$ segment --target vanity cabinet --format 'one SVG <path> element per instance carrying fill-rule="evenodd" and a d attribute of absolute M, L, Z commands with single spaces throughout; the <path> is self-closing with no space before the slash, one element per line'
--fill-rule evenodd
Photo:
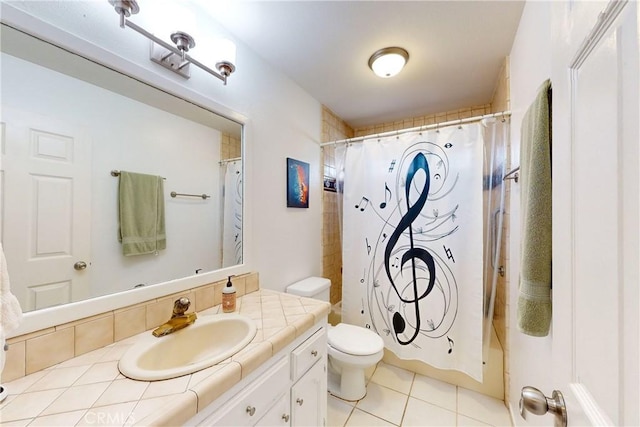
<path fill-rule="evenodd" d="M 293 383 L 291 390 L 291 426 L 322 426 L 326 424 L 327 398 L 327 335 L 325 329 L 317 332 L 293 350 L 291 354 L 292 379 Z"/>
<path fill-rule="evenodd" d="M 326 362 L 319 361 L 295 383 L 291 389 L 291 426 L 322 426 L 327 425 L 325 421 L 327 409 L 327 383 Z"/>
<path fill-rule="evenodd" d="M 243 381 L 234 389 L 222 396 L 195 418 L 201 419 L 194 424 L 204 426 L 326 426 L 327 396 L 327 360 L 326 327 L 322 325 L 303 335 L 264 364 L 249 381 Z"/>

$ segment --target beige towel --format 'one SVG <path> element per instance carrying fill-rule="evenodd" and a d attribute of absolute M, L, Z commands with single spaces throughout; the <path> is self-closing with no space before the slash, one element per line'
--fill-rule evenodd
<path fill-rule="evenodd" d="M 0 243 L 0 318 L 0 336 L 4 336 L 11 331 L 17 328 L 22 318 L 22 309 L 16 297 L 11 293 L 9 276 L 7 266 L 3 249 Z M 0 342 L 0 351 L 3 351 L 4 342 Z"/>
<path fill-rule="evenodd" d="M 119 240 L 122 244 L 123 255 L 128 256 L 155 253 L 166 248 L 163 178 L 159 176 L 134 173 L 121 171 L 119 183 Z"/>
<path fill-rule="evenodd" d="M 521 268 L 519 290 L 517 305 L 517 320 L 519 330 L 528 335 L 540 337 L 548 335 L 551 321 L 552 308 L 551 304 L 552 256 L 551 154 L 551 83 L 547 79 L 539 89 L 536 99 L 526 112 L 522 122 L 521 139 L 520 166 L 522 240 L 521 249 Z"/>

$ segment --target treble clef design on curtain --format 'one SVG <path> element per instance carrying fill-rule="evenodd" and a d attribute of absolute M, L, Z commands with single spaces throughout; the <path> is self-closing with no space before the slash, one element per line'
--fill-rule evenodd
<path fill-rule="evenodd" d="M 407 345 L 413 342 L 419 334 L 421 325 L 420 306 L 419 301 L 429 295 L 433 289 L 435 283 L 436 273 L 434 258 L 427 250 L 414 244 L 412 224 L 419 216 L 427 201 L 430 185 L 430 176 L 429 165 L 423 153 L 417 153 L 408 168 L 405 185 L 405 197 L 407 208 L 407 213 L 403 215 L 395 230 L 388 239 L 384 254 L 384 264 L 386 273 L 390 283 L 402 303 L 413 304 L 415 315 L 414 331 L 410 339 L 404 340 L 400 336 L 405 332 L 407 323 L 401 313 L 397 310 L 393 315 L 393 330 L 400 345 Z M 412 286 L 411 298 L 404 296 L 395 283 L 390 267 L 390 262 L 394 248 L 406 229 L 409 233 L 410 248 L 403 253 L 400 262 L 401 271 L 407 262 L 411 262 Z M 416 175 L 419 171 L 423 171 L 425 176 L 424 183 L 420 189 L 418 200 L 412 205 L 409 197 L 412 184 Z M 418 279 L 416 269 L 417 260 L 423 261 L 428 273 L 428 283 L 423 292 L 419 293 Z"/>
<path fill-rule="evenodd" d="M 448 127 L 432 132 L 409 132 L 394 136 L 368 139 L 345 148 L 344 187 L 343 234 L 343 321 L 369 328 L 383 338 L 386 348 L 401 359 L 422 361 L 439 368 L 460 370 L 481 381 L 482 375 L 482 316 L 483 312 L 482 261 L 483 246 L 482 187 L 483 134 L 479 123 L 462 128 Z"/>

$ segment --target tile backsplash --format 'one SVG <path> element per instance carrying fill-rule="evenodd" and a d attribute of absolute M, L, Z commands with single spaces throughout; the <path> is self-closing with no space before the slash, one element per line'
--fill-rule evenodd
<path fill-rule="evenodd" d="M 193 302 L 188 312 L 205 310 L 221 303 L 222 289 L 226 283 L 226 279 L 221 281 L 209 284 L 167 296 L 150 300 L 97 315 L 8 339 L 9 348 L 1 378 L 1 382 L 7 382 L 47 368 L 70 359 L 159 326 L 170 318 L 175 299 L 185 296 Z M 259 290 L 259 273 L 250 273 L 234 277 L 234 284 L 238 297 Z"/>

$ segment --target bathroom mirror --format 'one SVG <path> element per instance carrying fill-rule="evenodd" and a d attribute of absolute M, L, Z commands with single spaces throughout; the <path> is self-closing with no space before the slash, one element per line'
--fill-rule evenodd
<path fill-rule="evenodd" d="M 0 179 L 2 220 L 0 231 L 13 290 L 25 311 L 32 311 L 117 293 L 234 266 L 243 263 L 242 226 L 243 183 L 242 160 L 242 124 L 20 31 L 3 24 L 0 30 L 1 50 L 1 146 Z M 166 248 L 151 254 L 124 256 L 119 239 L 119 170 L 162 176 L 166 240 Z"/>

